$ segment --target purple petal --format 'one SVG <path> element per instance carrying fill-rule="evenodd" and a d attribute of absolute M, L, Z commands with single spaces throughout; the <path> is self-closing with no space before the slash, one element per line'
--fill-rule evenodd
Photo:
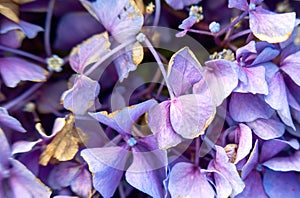
<path fill-rule="evenodd" d="M 15 118 L 9 115 L 6 109 L 2 107 L 0 107 L 0 121 L 1 127 L 5 126 L 20 132 L 26 132 L 26 131 L 22 126 L 20 122 Z"/>
<path fill-rule="evenodd" d="M 236 60 L 239 62 L 244 62 L 245 57 L 247 57 L 247 58 L 252 54 L 257 54 L 256 43 L 255 41 L 250 41 L 249 43 L 237 49 L 236 54 Z"/>
<path fill-rule="evenodd" d="M 230 102 L 229 106 L 229 110 L 230 114 L 235 121 L 240 122 L 250 122 L 260 118 L 268 119 L 274 112 L 274 111 L 271 107 L 266 104 L 262 96 L 257 94 L 256 95 L 248 93 L 232 93 Z"/>
<path fill-rule="evenodd" d="M 94 101 L 95 101 L 100 91 L 100 87 L 98 82 L 91 79 L 90 78 L 83 75 L 75 75 L 75 81 L 72 88 L 64 92 L 61 98 L 63 102 L 64 107 L 69 110 L 76 114 L 83 115 L 94 105 Z"/>
<path fill-rule="evenodd" d="M 41 197 L 50 197 L 51 193 L 51 190 L 37 179 L 23 164 L 17 161 L 12 159 L 11 162 L 12 167 L 11 171 L 10 182 L 12 189 L 12 190 L 16 198 L 20 195 L 24 197 L 40 198 Z"/>
<path fill-rule="evenodd" d="M 249 16 L 250 29 L 251 29 L 254 35 L 258 38 L 263 41 L 266 41 L 270 43 L 275 43 L 282 42 L 288 39 L 292 33 L 293 32 L 296 16 L 295 12 L 289 13 L 278 14 L 264 9 L 260 6 L 253 11 L 250 11 Z"/>
<path fill-rule="evenodd" d="M 173 9 L 178 10 L 182 9 L 186 6 L 189 6 L 190 5 L 199 3 L 201 0 L 166 0 L 166 3 L 172 7 Z"/>
<path fill-rule="evenodd" d="M 22 81 L 31 81 L 38 82 L 45 81 L 46 79 L 47 71 L 35 64 L 34 64 L 22 59 L 14 57 L 8 57 L 4 58 L 0 58 L 0 72 L 2 76 L 4 83 L 9 87 L 16 87 L 19 82 Z"/>
<path fill-rule="evenodd" d="M 268 93 L 268 87 L 267 82 L 265 78 L 265 68 L 262 66 L 258 66 L 256 67 L 249 67 L 251 68 L 244 67 L 240 67 L 240 72 L 245 73 L 242 75 L 246 76 L 247 83 L 241 81 L 240 80 L 238 85 L 234 91 L 237 92 L 244 93 L 263 94 L 267 95 Z"/>
<path fill-rule="evenodd" d="M 252 147 L 252 132 L 250 128 L 246 125 L 241 123 L 237 129 L 238 136 L 239 140 L 237 152 L 236 158 L 234 164 L 237 164 L 240 160 L 244 158 L 249 154 Z"/>
<path fill-rule="evenodd" d="M 217 107 L 218 106 L 222 103 L 225 98 L 229 96 L 232 91 L 238 84 L 238 80 L 237 65 L 234 63 L 230 61 L 219 59 L 218 60 L 214 60 L 205 62 L 206 67 L 204 72 L 203 77 L 200 81 L 201 82 L 196 83 L 193 88 L 193 92 L 199 94 L 206 94 L 211 95 L 211 97 L 214 101 Z"/>
<path fill-rule="evenodd" d="M 71 187 L 72 191 L 79 195 L 83 197 L 89 197 L 91 193 L 92 186 L 92 182 L 91 175 L 83 166 L 81 168 L 74 179 L 71 183 Z"/>
<path fill-rule="evenodd" d="M 268 198 L 264 190 L 262 179 L 260 173 L 255 170 L 253 170 L 247 177 L 244 181 L 246 186 L 243 192 L 236 197 L 237 198 L 245 198 L 254 197 L 254 196 L 258 198 Z"/>
<path fill-rule="evenodd" d="M 87 0 L 80 0 L 83 4 L 94 17 L 99 20 L 108 31 L 114 36 L 116 40 L 120 43 L 129 38 L 136 35 L 140 30 L 142 26 L 144 21 L 143 16 L 137 7 L 134 1 L 123 0 L 115 1 L 99 0 L 91 2 Z M 109 12 L 113 8 L 115 12 Z"/>
<path fill-rule="evenodd" d="M 300 51 L 297 52 L 290 55 L 284 59 L 280 68 L 282 70 L 287 74 L 288 74 L 293 81 L 299 86 L 300 86 L 300 74 L 299 70 L 300 64 L 300 60 L 299 55 L 300 57 Z"/>
<path fill-rule="evenodd" d="M 248 2 L 245 0 L 229 0 L 228 3 L 228 7 L 231 8 L 236 8 L 242 10 L 248 10 Z"/>
<path fill-rule="evenodd" d="M 137 146 L 132 148 L 133 150 L 132 155 L 133 153 L 133 159 L 132 163 L 126 172 L 125 177 L 126 175 L 126 180 L 129 184 L 143 192 L 146 193 L 152 197 L 164 197 L 163 182 L 167 176 L 166 169 L 165 167 L 167 163 L 167 158 L 165 150 L 155 150 L 147 152 L 142 148 Z"/>
<path fill-rule="evenodd" d="M 216 157 L 215 157 L 213 165 L 215 169 L 221 173 L 228 181 L 231 185 L 233 190 L 231 195 L 234 196 L 242 192 L 245 186 L 238 173 L 235 165 L 231 163 L 230 163 L 225 151 L 222 147 L 216 145 L 215 147 L 216 149 Z"/>
<path fill-rule="evenodd" d="M 170 101 L 166 101 L 154 106 L 149 112 L 148 117 L 148 123 L 151 130 L 156 137 L 158 142 L 159 148 L 164 148 L 166 149 L 175 146 L 180 143 L 182 139 L 174 130 L 171 124 L 170 119 Z"/>
<path fill-rule="evenodd" d="M 112 197 L 119 184 L 122 177 L 125 166 L 129 153 L 128 151 L 121 147 L 105 147 L 103 148 L 96 148 L 86 149 L 81 151 L 81 155 L 88 164 L 90 170 L 93 174 L 93 185 L 96 190 L 100 192 L 103 197 Z"/>
<path fill-rule="evenodd" d="M 132 127 L 137 119 L 142 115 L 145 113 L 153 106 L 158 103 L 153 99 L 151 99 L 144 102 L 128 107 L 126 107 L 120 110 L 113 112 L 109 114 L 105 111 L 96 113 L 90 113 L 90 115 L 100 122 L 107 125 L 122 134 L 130 134 L 131 132 Z"/>
<path fill-rule="evenodd" d="M 175 164 L 171 170 L 169 180 L 169 190 L 172 198 L 173 197 L 214 197 L 215 193 L 207 178 L 205 174 L 201 173 L 200 168 L 192 164 L 184 162 L 180 162 L 176 164 Z"/>
<path fill-rule="evenodd" d="M 85 68 L 89 65 L 96 62 L 107 53 L 110 51 L 110 43 L 108 38 L 108 34 L 109 33 L 105 32 L 104 33 L 95 35 L 84 41 L 80 44 L 74 48 L 72 50 L 70 56 L 70 64 L 73 70 L 81 74 L 83 73 Z"/>
<path fill-rule="evenodd" d="M 284 134 L 285 130 L 285 125 L 283 124 L 279 121 L 272 119 L 257 119 L 257 120 L 250 122 L 247 123 L 247 124 L 253 131 L 256 135 L 265 140 L 268 140 L 280 137 Z"/>
<path fill-rule="evenodd" d="M 57 48 L 63 50 L 68 50 L 82 41 L 93 35 L 98 33 L 103 32 L 103 29 L 97 20 L 94 19 L 89 13 L 83 12 L 73 12 L 63 15 L 57 27 L 56 32 L 56 38 L 54 44 L 55 48 Z M 70 36 L 69 33 L 72 32 L 74 36 Z M 76 21 L 76 23 L 73 22 Z"/>
<path fill-rule="evenodd" d="M 254 65 L 267 62 L 270 61 L 278 56 L 280 52 L 277 48 L 276 50 L 274 45 L 273 47 L 273 45 L 269 44 L 269 46 L 264 46 L 263 50 L 260 52 L 259 53 L 253 62 L 252 65 Z M 258 45 L 262 43 L 263 42 L 261 42 L 257 43 L 258 46 L 256 47 L 261 47 Z"/>
<path fill-rule="evenodd" d="M 4 34 L 0 34 L 0 44 L 8 47 L 15 48 L 19 48 L 21 46 L 22 42 L 26 35 L 19 30 L 11 30 Z"/>
<path fill-rule="evenodd" d="M 183 137 L 188 139 L 192 139 L 200 135 L 204 134 L 204 132 L 213 119 L 215 115 L 216 109 L 212 101 L 211 97 L 205 95 L 195 94 L 191 94 L 187 95 L 183 95 L 170 101 L 170 120 L 173 128 L 175 132 Z"/>
<path fill-rule="evenodd" d="M 251 153 L 250 154 L 249 158 L 245 165 L 243 166 L 241 174 L 241 177 L 244 179 L 250 174 L 252 170 L 255 170 L 257 165 L 258 165 L 258 159 L 259 161 L 258 156 L 259 153 L 258 148 L 258 142 L 257 139 Z"/>
<path fill-rule="evenodd" d="M 175 94 L 175 96 L 179 96 L 185 94 L 193 85 L 194 84 L 200 80 L 202 76 L 202 69 L 201 65 L 193 53 L 188 47 L 184 47 L 175 53 L 171 58 L 169 62 L 168 69 L 168 80 L 171 85 L 173 90 Z"/>
<path fill-rule="evenodd" d="M 300 192 L 299 178 L 299 174 L 298 174 L 294 172 L 277 172 L 270 170 L 267 169 L 264 175 L 263 183 L 266 192 L 269 197 L 284 197 L 295 198 L 299 196 Z"/>
<path fill-rule="evenodd" d="M 18 141 L 16 142 L 12 145 L 12 155 L 19 153 L 26 153 L 32 150 L 34 146 L 35 146 L 39 143 L 42 142 L 42 139 L 37 139 L 39 140 L 31 142 L 20 140 L 22 141 Z"/>
<path fill-rule="evenodd" d="M 278 71 L 272 78 L 270 82 L 269 83 L 269 93 L 265 98 L 265 100 L 273 109 L 277 110 L 278 114 L 284 123 L 291 127 L 295 130 L 295 127 L 292 120 L 288 102 L 285 83 L 282 74 Z"/>
<path fill-rule="evenodd" d="M 275 171 L 280 171 L 284 172 L 291 171 L 300 171 L 300 151 L 298 151 L 293 154 L 293 155 L 286 157 L 276 157 L 269 160 L 263 163 L 263 165 Z"/>
<path fill-rule="evenodd" d="M 184 19 L 180 25 L 178 27 L 179 29 L 183 29 L 184 30 L 189 29 L 197 22 L 198 18 L 195 16 L 189 16 L 188 18 Z"/>
<path fill-rule="evenodd" d="M 5 135 L 1 128 L 0 129 L 0 143 L 1 141 L 0 148 L 0 168 L 1 170 L 4 169 L 8 168 L 9 161 L 7 160 L 10 158 L 11 154 L 11 152 L 9 144 Z"/>
<path fill-rule="evenodd" d="M 213 170 L 215 172 L 214 176 L 215 182 L 215 186 L 217 194 L 217 198 L 226 198 L 230 197 L 231 193 L 232 193 L 232 189 L 231 185 L 227 179 L 218 171 L 214 170 L 214 168 L 211 168 L 212 163 L 210 163 L 208 168 Z"/>

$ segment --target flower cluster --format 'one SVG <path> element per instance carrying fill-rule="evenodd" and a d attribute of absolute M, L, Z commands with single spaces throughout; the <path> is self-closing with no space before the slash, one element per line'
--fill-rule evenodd
<path fill-rule="evenodd" d="M 58 198 L 77 197 L 89 198 L 104 197 L 192 197 L 224 198 L 231 197 L 283 197 L 292 198 L 300 196 L 300 18 L 300 2 L 285 0 L 221 0 L 217 1 L 185 0 L 157 0 L 153 1 L 139 0 L 2 0 L 0 4 L 0 175 L 0 198 L 41 198 L 54 197 Z"/>

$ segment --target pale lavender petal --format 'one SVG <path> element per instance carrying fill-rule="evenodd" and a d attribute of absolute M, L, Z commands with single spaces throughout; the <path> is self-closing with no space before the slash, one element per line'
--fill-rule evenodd
<path fill-rule="evenodd" d="M 19 153 L 25 153 L 31 151 L 35 145 L 36 146 L 38 143 L 42 142 L 42 139 L 38 139 L 38 140 L 32 142 L 26 141 L 21 140 L 16 142 L 12 145 L 12 155 Z"/>
<path fill-rule="evenodd" d="M 15 197 L 17 197 L 21 194 L 23 198 L 27 196 L 30 198 L 50 197 L 51 193 L 51 190 L 36 178 L 23 164 L 15 160 L 11 159 L 10 161 L 12 166 L 10 173 L 11 173 L 10 179 L 10 183 L 12 187 L 12 190 L 15 195 Z"/>
<path fill-rule="evenodd" d="M 264 66 L 265 70 L 265 77 L 267 82 L 270 82 L 272 78 L 275 74 L 276 73 L 279 71 L 279 67 L 273 63 L 271 62 L 266 62 L 268 63 L 263 63 L 262 66 Z"/>
<path fill-rule="evenodd" d="M 180 162 L 176 164 L 175 164 L 171 170 L 169 180 L 169 184 L 168 188 L 172 197 L 204 197 L 213 198 L 215 194 L 215 193 L 207 178 L 205 173 L 201 173 L 200 168 L 192 164 L 184 162 Z"/>
<path fill-rule="evenodd" d="M 266 192 L 269 197 L 285 197 L 294 198 L 299 197 L 300 191 L 299 178 L 299 174 L 294 172 L 277 172 L 267 169 L 264 175 L 263 181 L 264 187 Z"/>
<path fill-rule="evenodd" d="M 93 80 L 86 76 L 82 75 L 76 75 L 75 77 L 75 81 L 72 88 L 64 92 L 61 98 L 63 102 L 64 107 L 69 110 L 76 114 L 83 115 L 95 104 L 94 102 L 97 98 L 98 95 L 100 91 L 100 86 L 98 82 Z"/>
<path fill-rule="evenodd" d="M 164 148 L 166 149 L 175 146 L 180 143 L 182 139 L 174 130 L 171 124 L 170 119 L 170 101 L 166 101 L 154 106 L 149 112 L 148 117 L 148 123 L 151 130 L 156 137 L 158 142 L 159 148 Z"/>
<path fill-rule="evenodd" d="M 0 148 L 0 170 L 2 170 L 2 168 L 9 168 L 7 167 L 9 163 L 9 161 L 8 160 L 11 155 L 11 152 L 9 144 L 7 141 L 7 139 L 4 133 L 0 127 L 0 143 L 1 141 Z"/>
<path fill-rule="evenodd" d="M 259 118 L 262 118 L 267 119 L 271 117 L 274 112 L 274 110 L 267 104 L 265 102 L 262 96 L 257 94 L 256 95 L 248 93 L 232 93 L 230 102 L 229 106 L 229 110 L 230 114 L 235 121 L 240 122 L 250 122 L 255 120 Z"/>
<path fill-rule="evenodd" d="M 110 51 L 110 44 L 107 31 L 103 33 L 94 35 L 77 46 L 72 49 L 69 60 L 70 60 L 70 64 L 73 70 L 78 73 L 82 74 L 87 66 L 98 61 L 106 54 Z"/>
<path fill-rule="evenodd" d="M 233 190 L 231 195 L 234 196 L 242 192 L 245 186 L 238 173 L 236 167 L 233 163 L 230 163 L 226 153 L 224 149 L 221 147 L 216 145 L 215 147 L 216 149 L 216 156 L 213 162 L 213 164 L 214 168 L 222 174 L 228 181 L 231 185 Z"/>
<path fill-rule="evenodd" d="M 20 122 L 15 118 L 9 115 L 6 109 L 2 107 L 0 107 L 0 126 L 3 127 L 5 126 L 20 132 L 26 132 L 26 131 L 22 126 Z"/>
<path fill-rule="evenodd" d="M 0 72 L 2 76 L 4 83 L 9 87 L 16 87 L 19 82 L 22 81 L 31 81 L 38 82 L 45 81 L 46 79 L 47 71 L 45 70 L 41 67 L 35 64 L 29 62 L 23 59 L 18 58 L 14 57 L 6 57 L 4 58 L 0 58 Z"/>
<path fill-rule="evenodd" d="M 201 79 L 202 75 L 202 67 L 200 63 L 198 61 L 194 54 L 188 47 L 184 47 L 175 53 L 171 58 L 169 62 L 168 69 L 168 82 L 170 83 L 175 94 L 175 96 L 179 96 L 184 94 L 197 82 Z"/>
<path fill-rule="evenodd" d="M 188 139 L 192 139 L 200 135 L 204 134 L 205 130 L 212 121 L 214 117 L 216 112 L 216 108 L 210 96 L 203 95 L 197 94 L 191 94 L 185 95 L 173 99 L 170 103 L 170 118 L 171 124 L 175 132 L 183 137 Z"/>
<path fill-rule="evenodd" d="M 276 157 L 269 160 L 263 163 L 263 165 L 275 171 L 280 171 L 284 172 L 291 171 L 295 171 L 299 172 L 300 170 L 300 151 L 296 151 L 293 155 L 285 157 Z"/>
<path fill-rule="evenodd" d="M 180 29 L 185 29 L 183 30 L 189 29 L 197 22 L 198 18 L 195 16 L 189 16 L 188 18 L 184 19 L 180 25 L 177 27 Z"/>
<path fill-rule="evenodd" d="M 259 155 L 258 146 L 258 140 L 256 140 L 255 144 L 245 165 L 243 166 L 241 174 L 242 179 L 244 179 L 250 174 L 252 170 L 256 169 L 256 165 L 257 166 L 259 161 L 258 161 L 259 156 L 257 155 Z"/>
<path fill-rule="evenodd" d="M 214 175 L 215 182 L 215 186 L 217 194 L 217 198 L 227 198 L 232 194 L 232 190 L 233 190 L 231 185 L 229 181 L 218 171 L 214 170 L 215 174 Z M 210 167 L 212 163 L 210 163 L 209 165 L 209 169 Z M 210 168 L 213 169 L 215 168 Z"/>
<path fill-rule="evenodd" d="M 246 57 L 248 58 L 251 54 L 257 54 L 256 43 L 255 41 L 250 41 L 249 43 L 241 47 L 236 50 L 236 60 L 239 62 L 244 62 Z"/>
<path fill-rule="evenodd" d="M 235 197 L 238 198 L 246 198 L 253 197 L 255 196 L 257 198 L 268 198 L 264 190 L 263 184 L 261 176 L 259 172 L 255 170 L 253 170 L 247 177 L 244 181 L 246 186 L 243 192 Z"/>
<path fill-rule="evenodd" d="M 270 82 L 269 83 L 269 94 L 265 97 L 265 101 L 274 109 L 277 110 L 278 114 L 284 123 L 289 126 L 295 129 L 295 127 L 293 123 L 291 115 L 287 98 L 286 88 L 284 80 L 282 74 L 278 71 L 272 78 Z"/>
<path fill-rule="evenodd" d="M 258 38 L 263 41 L 266 41 L 270 43 L 277 43 L 282 42 L 288 39 L 292 33 L 294 28 L 296 16 L 296 13 L 292 12 L 290 13 L 286 13 L 278 14 L 264 9 L 260 6 L 253 11 L 250 11 L 249 16 L 250 29 L 251 29 L 254 35 Z"/>
<path fill-rule="evenodd" d="M 245 0 L 229 0 L 228 3 L 228 7 L 231 8 L 236 8 L 242 10 L 248 10 L 248 2 Z"/>
<path fill-rule="evenodd" d="M 125 175 L 126 177 L 126 181 L 133 186 L 143 192 L 146 193 L 152 197 L 164 197 L 163 181 L 166 179 L 167 175 L 165 167 L 167 163 L 167 156 L 166 150 L 157 150 L 147 151 L 143 148 L 139 148 L 138 146 L 132 148 L 133 150 L 132 155 L 133 153 L 133 160 L 131 166 L 127 170 Z"/>
<path fill-rule="evenodd" d="M 92 180 L 91 175 L 82 165 L 81 168 L 74 179 L 71 183 L 71 187 L 72 191 L 79 195 L 83 197 L 89 197 L 90 193 L 91 195 L 92 185 Z"/>
<path fill-rule="evenodd" d="M 119 184 L 121 179 L 123 175 L 124 168 L 129 155 L 128 151 L 121 147 L 106 147 L 102 148 L 96 148 L 86 149 L 81 151 L 81 155 L 88 164 L 90 170 L 93 174 L 93 185 L 96 190 L 100 192 L 103 197 L 112 197 Z"/>
<path fill-rule="evenodd" d="M 297 52 L 292 54 L 285 58 L 282 63 L 280 69 L 284 71 L 287 75 L 289 75 L 292 80 L 299 86 L 300 86 L 300 74 L 299 70 L 300 66 L 300 60 L 299 55 L 300 57 L 300 51 Z"/>
<path fill-rule="evenodd" d="M 166 0 L 167 4 L 171 6 L 173 9 L 178 10 L 182 9 L 186 6 L 189 6 L 190 5 L 199 3 L 201 0 Z"/>
<path fill-rule="evenodd" d="M 237 129 L 237 135 L 239 139 L 237 152 L 236 157 L 234 164 L 237 164 L 240 160 L 244 158 L 249 154 L 252 147 L 252 132 L 250 128 L 246 125 L 241 123 Z"/>
<path fill-rule="evenodd" d="M 280 137 L 284 134 L 285 130 L 285 125 L 279 121 L 274 119 L 258 119 L 256 120 L 251 122 L 247 122 L 247 124 L 253 131 L 256 135 L 265 140 L 268 140 Z"/>

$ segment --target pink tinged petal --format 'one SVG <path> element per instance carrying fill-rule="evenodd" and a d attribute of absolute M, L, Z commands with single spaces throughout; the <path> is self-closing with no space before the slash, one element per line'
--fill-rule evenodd
<path fill-rule="evenodd" d="M 167 176 L 166 170 L 167 160 L 166 150 L 157 150 L 147 151 L 143 148 L 138 145 L 132 148 L 133 150 L 132 155 L 133 153 L 133 159 L 132 163 L 126 172 L 125 176 L 128 183 L 142 192 L 146 193 L 152 197 L 164 197 L 164 191 L 163 182 Z"/>
<path fill-rule="evenodd" d="M 63 50 L 68 50 L 72 47 L 78 44 L 83 40 L 84 40 L 93 35 L 98 33 L 103 32 L 103 29 L 97 20 L 92 17 L 89 13 L 83 12 L 72 12 L 66 14 L 62 16 L 61 20 L 60 20 L 56 30 L 56 38 L 54 44 L 55 48 L 57 48 Z M 72 32 L 74 36 L 70 36 L 69 33 Z M 73 22 L 76 21 L 76 23 Z"/>
<path fill-rule="evenodd" d="M 234 163 L 235 164 L 236 164 L 241 160 L 247 156 L 249 154 L 252 147 L 252 132 L 250 128 L 246 125 L 241 123 L 237 129 L 237 135 L 239 139 L 237 152 L 236 159 Z"/>
<path fill-rule="evenodd" d="M 38 82 L 45 81 L 46 79 L 47 71 L 35 64 L 34 64 L 22 59 L 14 57 L 8 57 L 4 58 L 0 58 L 0 72 L 2 76 L 4 83 L 9 87 L 16 87 L 19 82 L 22 81 L 31 81 Z"/>
<path fill-rule="evenodd" d="M 288 39 L 292 33 L 294 28 L 295 23 L 296 15 L 294 12 L 288 13 L 278 14 L 264 9 L 260 6 L 253 11 L 250 11 L 249 16 L 250 29 L 251 29 L 254 35 L 258 38 L 263 41 L 266 41 L 270 43 L 277 43 L 282 42 Z"/>
<path fill-rule="evenodd" d="M 72 88 L 64 92 L 61 98 L 62 101 L 65 108 L 71 111 L 76 114 L 83 115 L 94 105 L 98 95 L 100 91 L 100 86 L 98 82 L 93 80 L 86 76 L 82 75 L 76 75 L 75 77 L 75 81 Z"/>
<path fill-rule="evenodd" d="M 264 175 L 263 181 L 264 187 L 266 192 L 269 197 L 283 197 L 294 198 L 299 197 L 300 191 L 299 178 L 299 174 L 294 172 L 277 172 L 270 170 L 267 169 Z"/>
<path fill-rule="evenodd" d="M 270 82 L 269 83 L 269 94 L 265 97 L 265 101 L 274 109 L 277 110 L 279 116 L 285 124 L 291 127 L 295 130 L 295 127 L 293 123 L 291 115 L 287 98 L 287 95 L 285 83 L 282 74 L 278 71 L 272 78 Z"/>
<path fill-rule="evenodd" d="M 143 16 L 137 7 L 133 0 L 128 1 L 128 0 L 111 1 L 103 0 L 99 0 L 92 2 L 87 1 L 89 0 L 80 0 L 83 4 L 94 17 L 101 22 L 106 29 L 114 36 L 116 40 L 120 43 L 129 38 L 136 35 L 140 30 L 144 22 Z M 112 9 L 114 9 L 114 12 L 107 12 Z"/>
<path fill-rule="evenodd" d="M 275 171 L 280 171 L 284 172 L 291 171 L 295 171 L 299 172 L 300 170 L 300 151 L 296 151 L 293 155 L 286 157 L 276 157 L 269 160 L 263 163 L 263 165 Z"/>
<path fill-rule="evenodd" d="M 125 134 L 125 133 L 130 134 L 131 132 L 132 127 L 137 119 L 145 113 L 153 106 L 158 103 L 153 99 L 151 99 L 144 102 L 121 109 L 109 114 L 105 111 L 100 112 L 96 113 L 90 113 L 90 115 L 100 122 L 114 129 L 120 133 Z"/>
<path fill-rule="evenodd" d="M 1 128 L 0 129 L 0 143 L 1 141 L 0 148 L 0 171 L 2 171 L 4 169 L 8 168 L 9 163 L 8 159 L 10 158 L 11 154 L 11 152 L 9 144 L 5 135 Z"/>
<path fill-rule="evenodd" d="M 180 25 L 177 27 L 180 29 L 185 29 L 183 30 L 189 29 L 197 22 L 198 18 L 199 17 L 193 16 L 189 16 L 188 18 L 184 19 Z"/>
<path fill-rule="evenodd" d="M 80 170 L 77 173 L 77 174 L 74 179 L 71 183 L 71 187 L 72 191 L 79 195 L 83 197 L 89 197 L 89 196 L 91 192 L 92 186 L 92 181 L 91 174 L 82 166 Z"/>
<path fill-rule="evenodd" d="M 251 197 L 264 198 L 268 198 L 268 197 L 265 192 L 261 176 L 259 172 L 255 170 L 253 170 L 247 177 L 244 181 L 245 183 L 245 190 L 235 198 L 247 198 Z"/>
<path fill-rule="evenodd" d="M 228 3 L 228 7 L 231 8 L 236 8 L 242 10 L 248 10 L 248 4 L 247 0 L 229 0 Z"/>
<path fill-rule="evenodd" d="M 300 51 L 297 52 L 290 55 L 284 59 L 280 68 L 282 70 L 299 86 L 300 86 L 300 70 L 299 72 L 300 64 L 300 60 L 299 55 L 300 57 Z"/>
<path fill-rule="evenodd" d="M 259 150 L 258 144 L 258 140 L 256 140 L 255 144 L 245 165 L 243 166 L 241 174 L 242 179 L 244 179 L 250 174 L 252 170 L 255 170 L 257 165 L 258 165 L 259 159 L 259 153 L 258 148 Z"/>
<path fill-rule="evenodd" d="M 229 162 L 229 160 L 225 151 L 222 147 L 216 145 L 215 147 L 216 149 L 216 156 L 213 163 L 214 168 L 222 174 L 228 181 L 231 185 L 233 190 L 231 196 L 235 196 L 243 191 L 245 185 L 241 179 L 234 164 Z"/>
<path fill-rule="evenodd" d="M 184 162 L 180 162 L 176 164 L 175 164 L 171 170 L 169 180 L 169 187 L 168 187 L 172 198 L 173 197 L 202 197 L 213 198 L 215 194 L 215 193 L 206 176 L 206 174 L 201 172 L 200 168 L 195 166 L 192 164 Z"/>
<path fill-rule="evenodd" d="M 5 126 L 20 132 L 26 132 L 26 131 L 22 126 L 20 122 L 15 118 L 9 115 L 6 109 L 2 107 L 0 107 L 0 126 L 3 127 Z"/>
<path fill-rule="evenodd" d="M 23 164 L 18 161 L 12 159 L 11 162 L 10 160 L 12 166 L 11 173 L 10 181 L 13 193 L 14 193 L 16 198 L 20 195 L 25 198 L 26 197 L 31 198 L 50 197 L 51 193 L 51 190 L 46 186 L 29 171 Z"/>
<path fill-rule="evenodd" d="M 192 139 L 200 135 L 203 135 L 206 129 L 212 121 L 214 117 L 216 112 L 216 108 L 213 103 L 211 97 L 205 95 L 195 94 L 190 94 L 188 95 L 184 95 L 174 99 L 170 103 L 170 118 L 171 124 L 175 132 L 183 137 L 183 138 Z"/>
<path fill-rule="evenodd" d="M 90 170 L 93 174 L 93 185 L 96 190 L 100 192 L 103 197 L 112 197 L 119 184 L 122 177 L 125 166 L 127 160 L 129 155 L 128 151 L 121 147 L 106 147 L 102 148 L 96 148 L 86 149 L 81 151 L 81 155 L 88 164 Z"/>
<path fill-rule="evenodd" d="M 216 192 L 217 192 L 217 198 L 228 198 L 231 194 L 232 192 L 232 188 L 230 182 L 218 171 L 213 171 L 215 172 L 214 176 Z M 210 166 L 212 163 L 209 165 Z M 212 169 L 214 169 L 213 167 Z"/>
<path fill-rule="evenodd" d="M 105 32 L 101 34 L 97 34 L 84 41 L 80 44 L 74 48 L 72 50 L 70 56 L 70 64 L 73 70 L 81 74 L 83 73 L 85 68 L 89 65 L 98 61 L 106 54 L 110 51 L 110 43 L 108 38 L 108 34 L 109 33 Z"/>
<path fill-rule="evenodd" d="M 280 137 L 284 134 L 285 130 L 285 125 L 279 121 L 272 119 L 257 119 L 257 120 L 250 122 L 247 123 L 247 124 L 253 131 L 256 135 L 265 140 L 268 140 Z"/>
<path fill-rule="evenodd" d="M 190 5 L 199 3 L 202 0 L 166 0 L 166 3 L 174 9 L 177 10 L 183 9 L 185 6 L 189 6 Z"/>
<path fill-rule="evenodd" d="M 248 68 L 246 67 L 242 67 L 240 68 L 245 74 L 247 78 L 247 83 L 243 83 L 241 80 L 240 82 L 236 89 L 234 90 L 235 92 L 246 93 L 259 94 L 263 94 L 267 95 L 268 93 L 268 87 L 267 82 L 265 78 L 265 68 L 262 66 L 258 66 L 256 67 L 252 67 Z"/>
<path fill-rule="evenodd" d="M 292 139 L 289 141 L 282 140 L 278 139 L 273 139 L 271 140 L 265 141 L 262 146 L 260 156 L 260 162 L 263 162 L 269 159 L 276 155 L 280 152 L 286 147 L 289 146 L 296 150 L 300 149 L 299 148 L 299 144 L 298 140 L 294 139 Z"/>
<path fill-rule="evenodd" d="M 256 95 L 248 93 L 232 93 L 230 102 L 229 107 L 229 111 L 231 116 L 235 121 L 240 122 L 251 122 L 259 118 L 262 118 L 267 119 L 271 117 L 274 112 L 274 111 L 270 106 L 266 104 L 262 96 L 257 94 Z"/>
<path fill-rule="evenodd" d="M 168 69 L 168 80 L 171 85 L 173 90 L 175 94 L 175 96 L 179 96 L 184 94 L 197 82 L 201 79 L 202 75 L 202 69 L 201 65 L 193 53 L 188 47 L 184 47 L 175 53 L 171 58 L 169 62 Z"/>
<path fill-rule="evenodd" d="M 224 99 L 228 97 L 232 91 L 238 84 L 238 79 L 237 64 L 234 63 L 230 61 L 224 60 L 218 59 L 220 60 L 216 60 L 208 61 L 204 64 L 206 65 L 203 77 L 200 81 L 194 85 L 193 90 L 194 93 L 210 95 L 216 105 L 217 106 L 221 105 Z"/>
<path fill-rule="evenodd" d="M 175 146 L 180 143 L 182 139 L 174 130 L 171 124 L 170 119 L 170 101 L 166 101 L 154 106 L 149 112 L 148 117 L 148 123 L 151 130 L 155 136 L 156 136 L 159 148 L 162 148 L 167 149 L 171 147 Z"/>

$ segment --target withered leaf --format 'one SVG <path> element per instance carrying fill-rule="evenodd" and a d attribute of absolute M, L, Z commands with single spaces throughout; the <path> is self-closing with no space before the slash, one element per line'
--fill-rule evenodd
<path fill-rule="evenodd" d="M 36 0 L 14 0 L 12 1 L 18 4 L 23 4 L 35 1 Z"/>
<path fill-rule="evenodd" d="M 19 11 L 19 6 L 11 0 L 0 0 L 0 14 L 4 15 L 4 16 L 13 21 L 17 23 L 19 22 L 19 17 L 18 19 Z"/>
<path fill-rule="evenodd" d="M 57 160 L 60 161 L 67 161 L 73 159 L 79 149 L 79 145 L 83 145 L 88 140 L 88 136 L 81 130 L 74 125 L 74 120 L 75 122 L 74 115 L 72 114 L 68 114 L 65 118 L 65 124 L 63 128 L 57 133 L 53 139 L 46 147 L 46 148 L 40 157 L 39 162 L 41 165 L 46 166 L 52 158 Z"/>

